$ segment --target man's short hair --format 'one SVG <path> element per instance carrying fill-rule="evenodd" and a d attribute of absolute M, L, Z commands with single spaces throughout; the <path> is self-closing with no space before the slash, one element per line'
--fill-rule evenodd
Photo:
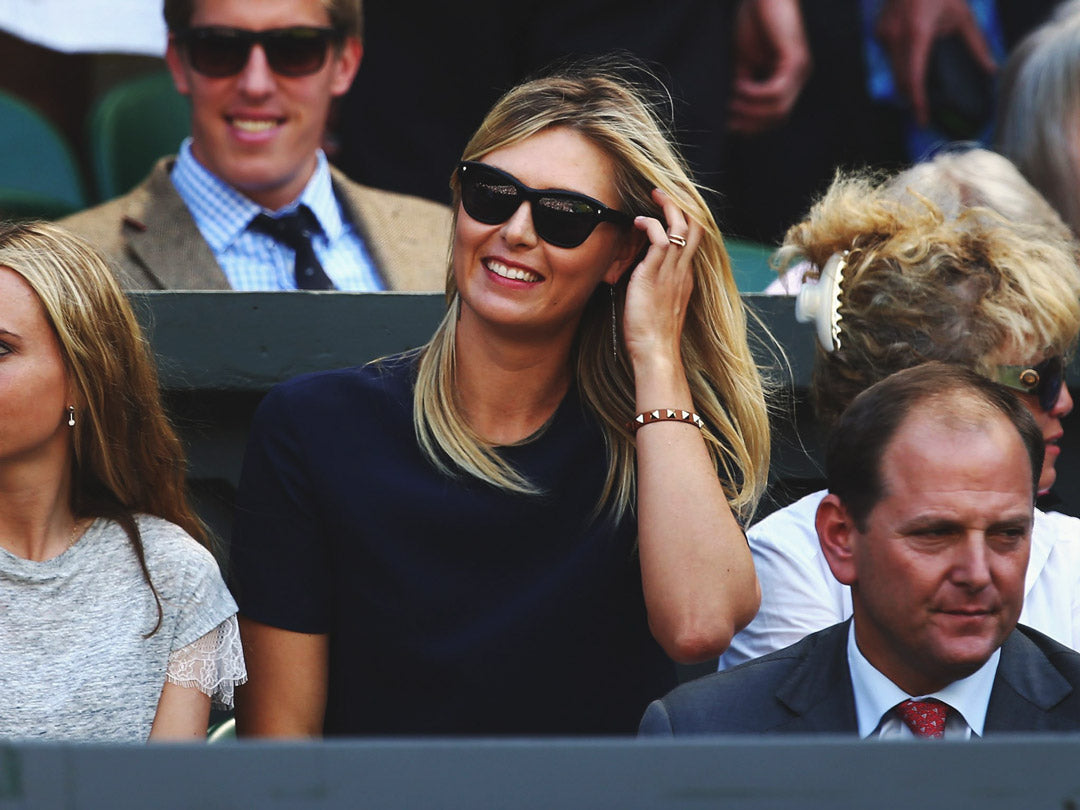
<path fill-rule="evenodd" d="M 1029 411 L 1012 392 L 965 367 L 937 362 L 929 362 L 893 374 L 860 393 L 838 419 L 828 441 L 826 451 L 826 475 L 828 491 L 840 498 L 859 531 L 865 531 L 867 518 L 874 507 L 885 495 L 880 465 L 885 452 L 901 424 L 916 406 L 930 399 L 939 400 L 942 411 L 947 413 L 950 403 L 955 403 L 960 413 L 995 412 L 1007 418 L 1018 432 L 1028 454 L 1031 470 L 1033 502 L 1038 489 L 1044 454 L 1044 444 L 1040 430 Z"/>
<path fill-rule="evenodd" d="M 348 36 L 354 36 L 358 39 L 362 39 L 363 29 L 363 17 L 362 0 L 321 0 L 327 12 L 332 26 L 341 30 Z M 188 27 L 194 14 L 196 0 L 164 0 L 163 14 L 168 29 L 172 34 Z"/>

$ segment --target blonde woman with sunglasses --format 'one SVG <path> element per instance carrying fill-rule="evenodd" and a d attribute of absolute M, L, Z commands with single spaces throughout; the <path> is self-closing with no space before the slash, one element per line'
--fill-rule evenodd
<path fill-rule="evenodd" d="M 764 484 L 770 445 L 762 384 L 747 344 L 745 316 L 718 228 L 641 90 L 617 74 L 589 65 L 518 86 L 498 101 L 468 145 L 452 180 L 456 209 L 446 317 L 423 349 L 354 369 L 299 378 L 272 391 L 256 416 L 242 478 L 232 560 L 252 681 L 237 705 L 242 734 L 606 734 L 633 732 L 644 706 L 676 681 L 675 664 L 715 657 L 755 613 L 759 591 L 740 523 L 750 516 Z"/>

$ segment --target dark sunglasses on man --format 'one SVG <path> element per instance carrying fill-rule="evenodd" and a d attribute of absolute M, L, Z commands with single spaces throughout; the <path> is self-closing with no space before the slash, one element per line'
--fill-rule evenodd
<path fill-rule="evenodd" d="M 211 78 L 223 78 L 239 74 L 248 63 L 252 47 L 256 44 L 261 46 L 272 71 L 284 77 L 300 77 L 316 73 L 325 65 L 329 44 L 339 45 L 344 39 L 344 32 L 338 28 L 328 27 L 298 26 L 254 31 L 240 28 L 209 26 L 186 28 L 174 33 L 173 39 L 185 49 L 189 63 L 196 72 Z"/>
<path fill-rule="evenodd" d="M 541 239 L 556 247 L 573 248 L 583 243 L 600 222 L 610 222 L 622 227 L 630 225 L 634 219 L 631 215 L 609 208 L 597 200 L 586 195 L 571 191 L 534 189 L 523 184 L 512 175 L 487 164 L 473 161 L 462 161 L 458 167 L 462 206 L 468 216 L 481 223 L 495 225 L 504 223 L 517 211 L 523 201 L 529 201 L 533 226 Z"/>
<path fill-rule="evenodd" d="M 995 381 L 1011 389 L 1037 396 L 1040 407 L 1044 412 L 1049 412 L 1055 407 L 1064 384 L 1065 370 L 1064 358 L 1058 354 L 1034 365 L 1000 365 L 996 367 Z"/>

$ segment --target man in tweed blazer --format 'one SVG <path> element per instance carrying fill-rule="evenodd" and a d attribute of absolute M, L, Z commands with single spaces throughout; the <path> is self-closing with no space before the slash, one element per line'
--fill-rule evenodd
<path fill-rule="evenodd" d="M 143 182 L 128 194 L 63 220 L 61 224 L 96 245 L 111 259 L 127 289 L 295 289 L 292 248 L 250 225 L 261 214 L 277 218 L 298 211 L 320 263 L 335 288 L 353 290 L 443 290 L 452 215 L 446 206 L 405 195 L 360 186 L 329 166 L 320 148 L 331 101 L 349 88 L 360 62 L 360 0 L 288 0 L 271 4 L 216 0 L 165 0 L 164 15 L 170 32 L 166 59 L 178 90 L 192 101 L 192 134 L 175 157 L 162 158 Z M 297 49 L 308 48 L 309 61 L 297 64 Z M 296 41 L 277 41 L 273 37 L 296 36 Z"/>
<path fill-rule="evenodd" d="M 127 194 L 63 220 L 61 224 L 94 244 L 107 255 L 126 289 L 221 290 L 231 285 L 168 176 L 176 158 L 160 160 L 146 180 Z M 333 187 L 346 216 L 360 234 L 389 290 L 428 291 L 444 289 L 451 216 L 446 206 L 415 197 L 359 185 L 332 168 Z"/>

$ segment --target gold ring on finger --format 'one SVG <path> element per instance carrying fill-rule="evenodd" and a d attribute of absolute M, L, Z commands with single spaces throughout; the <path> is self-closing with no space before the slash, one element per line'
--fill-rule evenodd
<path fill-rule="evenodd" d="M 687 243 L 686 237 L 680 235 L 668 233 L 668 239 L 669 243 L 678 247 L 685 247 Z"/>

